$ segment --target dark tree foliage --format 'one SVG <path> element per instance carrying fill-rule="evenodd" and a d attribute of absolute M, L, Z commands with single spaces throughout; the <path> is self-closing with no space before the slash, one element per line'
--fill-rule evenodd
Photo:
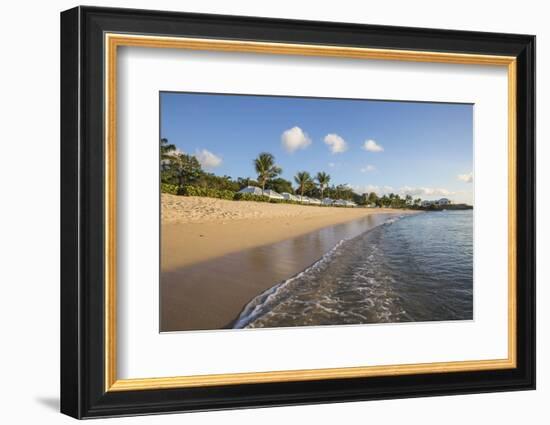
<path fill-rule="evenodd" d="M 176 184 L 182 186 L 196 183 L 199 178 L 203 175 L 203 171 L 201 165 L 195 157 L 190 155 L 180 153 L 171 155 L 166 159 L 162 160 L 161 167 L 161 181 L 164 183 Z"/>
<path fill-rule="evenodd" d="M 367 201 L 368 203 L 373 204 L 377 204 L 379 198 L 375 192 L 371 192 L 368 194 Z"/>
<path fill-rule="evenodd" d="M 304 196 L 308 190 L 314 187 L 313 179 L 312 179 L 310 174 L 306 171 L 301 171 L 296 174 L 294 178 L 295 182 L 298 186 L 297 193 L 298 191 L 301 196 Z"/>
<path fill-rule="evenodd" d="M 176 146 L 172 144 L 169 144 L 168 139 L 164 138 L 163 137 L 160 141 L 160 154 L 161 160 L 169 159 L 170 158 L 170 154 L 176 151 Z"/>
<path fill-rule="evenodd" d="M 339 199 L 353 201 L 354 197 L 353 198 L 354 193 L 352 189 L 348 186 L 344 184 L 339 185 L 327 187 L 324 191 L 324 196 L 334 199 Z"/>
<path fill-rule="evenodd" d="M 272 179 L 267 181 L 266 184 L 265 188 L 268 189 L 276 191 L 274 192 L 283 193 L 289 193 L 293 194 L 294 190 L 291 182 L 285 179 L 279 177 L 279 178 Z"/>
<path fill-rule="evenodd" d="M 263 152 L 254 160 L 254 167 L 256 172 L 258 176 L 258 181 L 264 191 L 267 182 L 275 178 L 282 173 L 282 169 L 275 164 L 275 159 L 273 155 L 269 153 Z"/>

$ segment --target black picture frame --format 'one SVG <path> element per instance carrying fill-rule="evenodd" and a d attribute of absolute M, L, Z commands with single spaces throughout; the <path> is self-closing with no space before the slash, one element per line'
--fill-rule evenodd
<path fill-rule="evenodd" d="M 61 412 L 76 418 L 81 418 L 321 403 L 535 389 L 535 37 L 530 35 L 504 34 L 260 18 L 90 7 L 78 7 L 61 12 Z M 287 43 L 302 43 L 337 46 L 516 56 L 517 63 L 517 367 L 513 369 L 289 382 L 112 392 L 105 392 L 104 294 L 104 183 L 105 173 L 103 137 L 104 133 L 104 32 L 130 33 Z"/>

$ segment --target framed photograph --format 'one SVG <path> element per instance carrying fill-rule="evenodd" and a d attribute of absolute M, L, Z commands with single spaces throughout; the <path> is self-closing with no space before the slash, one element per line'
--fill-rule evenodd
<path fill-rule="evenodd" d="M 535 36 L 119 9 L 79 7 L 61 13 L 61 248 L 61 412 L 79 418 L 535 389 Z"/>

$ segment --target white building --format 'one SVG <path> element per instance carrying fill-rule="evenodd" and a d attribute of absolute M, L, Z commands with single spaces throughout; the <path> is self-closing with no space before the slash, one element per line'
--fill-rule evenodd
<path fill-rule="evenodd" d="M 271 199 L 276 199 L 283 200 L 285 199 L 284 196 L 272 190 L 269 189 L 264 191 L 263 195 L 268 197 Z"/>
<path fill-rule="evenodd" d="M 255 195 L 263 195 L 262 189 L 258 187 L 254 186 L 247 186 L 239 191 L 238 193 L 247 193 Z"/>
<path fill-rule="evenodd" d="M 438 200 L 429 200 L 431 201 L 426 200 L 422 201 L 421 204 L 422 207 L 428 207 L 433 205 L 436 206 L 442 206 L 451 204 L 451 201 L 447 198 L 442 198 Z"/>
<path fill-rule="evenodd" d="M 313 205 L 321 205 L 321 200 L 313 198 L 309 198 L 309 203 Z"/>
<path fill-rule="evenodd" d="M 292 201 L 299 201 L 298 197 L 295 195 L 285 192 L 283 192 L 282 195 L 283 196 L 285 200 Z"/>
<path fill-rule="evenodd" d="M 333 204 L 333 200 L 330 198 L 327 197 L 323 199 L 322 202 L 323 205 L 331 205 Z"/>

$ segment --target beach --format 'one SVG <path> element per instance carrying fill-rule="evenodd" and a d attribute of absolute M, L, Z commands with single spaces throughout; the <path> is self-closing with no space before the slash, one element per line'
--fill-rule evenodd
<path fill-rule="evenodd" d="M 231 253 L 277 242 L 296 237 L 326 227 L 372 215 L 394 213 L 410 213 L 411 211 L 396 210 L 387 208 L 343 208 L 241 201 L 232 201 L 202 197 L 186 197 L 167 194 L 162 194 L 162 271 L 169 271 Z"/>
<path fill-rule="evenodd" d="M 406 215 L 413 211 L 376 208 L 342 208 L 225 200 L 196 197 L 187 197 L 162 194 L 161 263 L 161 331 L 213 329 L 227 328 L 232 325 L 245 305 L 256 296 L 280 282 L 299 273 L 318 260 L 341 240 L 353 237 L 379 225 L 390 217 Z"/>

